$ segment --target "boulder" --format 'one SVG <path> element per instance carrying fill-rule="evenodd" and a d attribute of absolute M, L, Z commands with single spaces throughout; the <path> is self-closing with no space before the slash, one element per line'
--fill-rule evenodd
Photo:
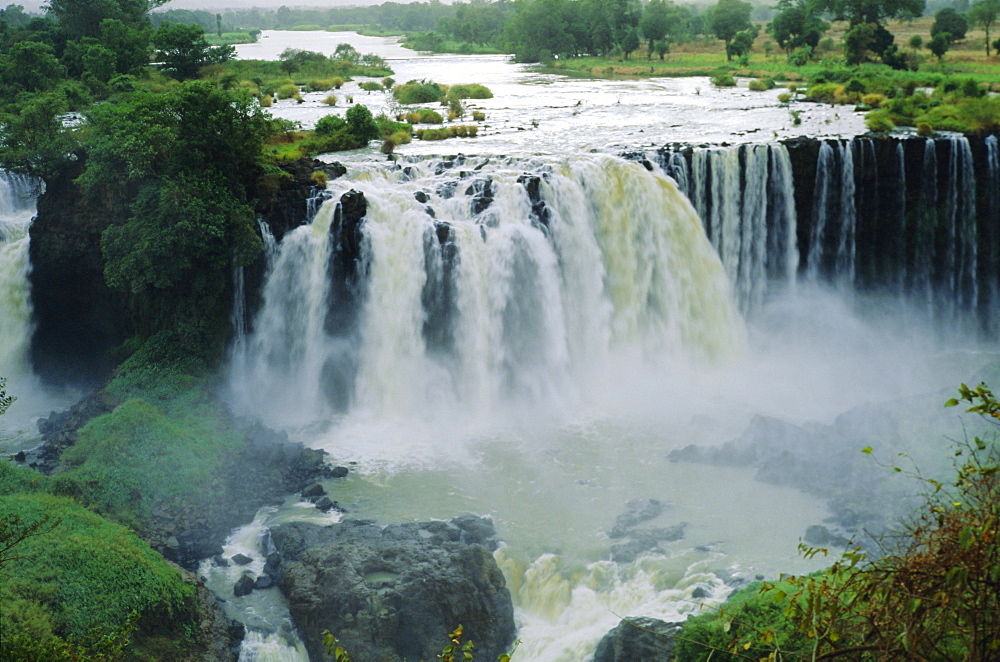
<path fill-rule="evenodd" d="M 515 631 L 511 595 L 491 553 L 481 542 L 496 541 L 491 521 L 467 516 L 457 521 L 395 524 L 384 528 L 371 521 L 349 520 L 325 527 L 299 522 L 274 527 L 271 539 L 282 555 L 281 588 L 286 595 L 293 620 L 299 632 L 304 633 L 306 648 L 313 659 L 323 659 L 322 631 L 333 632 L 355 659 L 399 662 L 403 660 L 434 659 L 447 642 L 446 635 L 461 623 L 467 640 L 475 642 L 476 658 L 494 659 L 511 645 Z"/>
<path fill-rule="evenodd" d="M 252 558 L 241 553 L 238 553 L 231 557 L 232 563 L 239 566 L 243 566 L 248 565 L 252 562 Z"/>
<path fill-rule="evenodd" d="M 301 497 L 308 499 L 312 497 L 320 497 L 326 495 L 325 489 L 319 483 L 315 483 L 305 488 L 301 493 Z"/>
<path fill-rule="evenodd" d="M 672 659 L 676 636 L 681 630 L 681 623 L 669 623 L 656 619 L 644 617 L 622 619 L 617 627 L 602 638 L 593 658 L 594 662 L 667 662 Z"/>
<path fill-rule="evenodd" d="M 234 585 L 233 591 L 235 597 L 240 597 L 248 595 L 252 592 L 255 586 L 255 577 L 249 572 L 245 572 Z"/>

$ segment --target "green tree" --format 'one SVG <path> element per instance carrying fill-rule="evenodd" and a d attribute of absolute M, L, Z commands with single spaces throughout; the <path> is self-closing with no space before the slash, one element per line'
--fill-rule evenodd
<path fill-rule="evenodd" d="M 120 74 L 136 74 L 143 67 L 149 63 L 149 56 L 151 29 L 144 25 L 130 25 L 120 20 L 114 19 L 104 19 L 100 25 L 100 42 L 114 53 L 115 69 Z"/>
<path fill-rule="evenodd" d="M 821 12 L 828 12 L 837 20 L 847 20 L 851 28 L 863 24 L 874 24 L 881 25 L 889 18 L 915 18 L 920 16 L 924 8 L 924 0 L 816 0 L 815 10 Z"/>
<path fill-rule="evenodd" d="M 655 42 L 664 40 L 670 27 L 670 8 L 665 0 L 651 0 L 643 10 L 639 25 L 643 35 L 648 42 L 648 59 L 651 59 Z"/>
<path fill-rule="evenodd" d="M 148 333 L 188 324 L 195 333 L 217 334 L 224 326 L 230 266 L 248 264 L 261 250 L 251 202 L 261 170 L 262 145 L 273 129 L 271 121 L 254 98 L 242 90 L 224 90 L 203 81 L 189 81 L 174 89 L 158 94 L 142 91 L 123 96 L 116 103 L 97 105 L 87 110 L 86 167 L 78 181 L 85 189 L 106 202 L 113 221 L 102 236 L 106 280 L 111 287 L 130 293 L 138 307 L 136 323 Z"/>
<path fill-rule="evenodd" d="M 153 35 L 153 43 L 158 58 L 163 64 L 163 69 L 179 80 L 185 80 L 197 77 L 199 69 L 204 65 L 224 62 L 232 58 L 234 50 L 231 46 L 211 47 L 205 38 L 204 29 L 197 25 L 187 24 L 164 23 Z"/>
<path fill-rule="evenodd" d="M 345 116 L 348 131 L 366 144 L 370 141 L 379 137 L 378 127 L 370 111 L 365 105 L 357 104 L 346 111 Z"/>
<path fill-rule="evenodd" d="M 32 41 L 22 41 L 15 43 L 0 56 L 0 84 L 5 95 L 12 96 L 21 91 L 36 92 L 49 89 L 60 81 L 64 73 L 49 44 Z"/>
<path fill-rule="evenodd" d="M 932 38 L 940 33 L 946 32 L 950 34 L 953 41 L 958 41 L 964 39 L 968 28 L 968 24 L 966 18 L 960 14 L 952 7 L 946 7 L 936 12 L 934 22 L 931 27 L 930 32 Z"/>
<path fill-rule="evenodd" d="M 1000 15 L 1000 0 L 980 0 L 971 7 L 969 14 L 969 21 L 974 25 L 978 25 L 982 26 L 985 32 L 986 54 L 988 58 L 990 55 L 990 28 L 997 20 Z"/>
<path fill-rule="evenodd" d="M 768 30 L 779 46 L 789 54 L 800 47 L 805 46 L 815 49 L 823 35 L 830 26 L 820 18 L 811 7 L 811 0 L 780 0 L 777 6 L 778 12 L 768 26 Z"/>
<path fill-rule="evenodd" d="M 750 16 L 752 9 L 752 5 L 742 0 L 720 0 L 714 8 L 710 23 L 710 28 L 716 37 L 724 41 L 728 60 L 732 60 L 731 43 L 737 33 L 751 28 Z"/>
<path fill-rule="evenodd" d="M 626 31 L 621 41 L 620 45 L 625 59 L 628 60 L 631 53 L 638 49 L 640 45 L 640 41 L 638 32 L 634 27 Z"/>
<path fill-rule="evenodd" d="M 90 37 L 100 37 L 100 28 L 102 21 L 109 19 L 118 20 L 128 25 L 143 26 L 147 25 L 147 14 L 149 10 L 164 4 L 169 0 L 47 0 L 46 11 L 58 21 L 60 25 L 71 38 Z"/>
<path fill-rule="evenodd" d="M 0 137 L 0 165 L 7 170 L 29 174 L 50 180 L 77 150 L 78 144 L 72 133 L 63 126 L 58 117 L 70 108 L 66 98 L 58 89 L 29 97 L 11 112 L 0 115 L 5 128 Z"/>
<path fill-rule="evenodd" d="M 754 42 L 758 34 L 758 30 L 757 26 L 752 26 L 751 28 L 738 32 L 732 39 L 727 48 L 727 57 L 735 57 L 740 58 L 747 57 L 750 53 Z"/>
<path fill-rule="evenodd" d="M 944 32 L 940 32 L 927 43 L 928 49 L 941 61 L 951 46 L 952 40 L 950 33 Z"/>

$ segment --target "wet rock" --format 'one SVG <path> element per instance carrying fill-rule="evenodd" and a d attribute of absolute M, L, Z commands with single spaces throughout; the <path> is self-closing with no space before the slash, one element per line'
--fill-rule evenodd
<path fill-rule="evenodd" d="M 248 595 L 253 591 L 255 584 L 255 580 L 252 574 L 246 571 L 237 581 L 234 586 L 233 590 L 236 597 L 242 597 Z"/>
<path fill-rule="evenodd" d="M 495 195 L 495 188 L 492 179 L 487 178 L 474 180 L 465 190 L 465 195 L 471 197 L 471 211 L 474 216 L 479 214 L 486 210 L 492 203 Z"/>
<path fill-rule="evenodd" d="M 847 539 L 830 531 L 827 527 L 820 525 L 812 525 L 807 528 L 804 538 L 806 543 L 820 547 L 845 547 L 850 543 Z"/>
<path fill-rule="evenodd" d="M 336 502 L 331 500 L 329 497 L 324 496 L 317 500 L 315 504 L 317 509 L 321 510 L 323 512 L 327 512 L 336 507 Z"/>
<path fill-rule="evenodd" d="M 633 662 L 646 661 L 667 662 L 672 659 L 676 636 L 680 633 L 682 626 L 678 623 L 669 623 L 656 619 L 644 617 L 622 619 L 617 627 L 602 638 L 593 658 L 594 662 Z"/>
<path fill-rule="evenodd" d="M 618 516 L 612 529 L 608 535 L 613 539 L 625 537 L 633 527 L 641 523 L 654 519 L 662 514 L 664 510 L 662 503 L 654 499 L 634 499 L 627 502 L 625 512 Z"/>
<path fill-rule="evenodd" d="M 301 497 L 308 499 L 312 497 L 318 497 L 326 495 L 325 489 L 318 483 L 314 483 L 304 489 L 301 493 Z"/>
<path fill-rule="evenodd" d="M 219 567 L 229 567 L 230 565 L 229 561 L 224 557 L 220 554 L 216 554 L 211 558 L 214 564 Z"/>
<path fill-rule="evenodd" d="M 461 539 L 488 541 L 495 538 L 490 521 L 463 517 L 460 521 L 393 524 L 384 528 L 370 521 L 347 520 L 326 528 L 301 522 L 275 526 L 271 538 L 283 556 L 282 589 L 288 598 L 291 615 L 299 631 L 305 633 L 305 645 L 313 658 L 322 658 L 322 630 L 334 631 L 354 658 L 391 662 L 414 659 L 434 659 L 441 648 L 441 634 L 462 623 L 466 638 L 475 641 L 477 658 L 492 659 L 507 649 L 514 636 L 513 610 L 509 590 L 488 548 Z"/>
<path fill-rule="evenodd" d="M 253 560 L 252 558 L 241 553 L 238 553 L 231 557 L 232 563 L 238 566 L 242 566 L 249 565 Z"/>
<path fill-rule="evenodd" d="M 264 574 L 256 578 L 253 585 L 253 590 L 266 589 L 274 587 L 275 585 L 274 579 L 269 575 Z"/>
<path fill-rule="evenodd" d="M 418 191 L 414 193 L 414 197 L 417 202 L 424 204 L 428 202 L 430 198 L 426 192 L 422 191 Z"/>
<path fill-rule="evenodd" d="M 342 478 L 347 476 L 350 470 L 346 467 L 340 466 L 336 466 L 331 469 L 329 475 L 332 478 Z"/>
<path fill-rule="evenodd" d="M 273 552 L 267 555 L 262 573 L 276 578 L 280 577 L 282 561 L 282 556 L 280 552 Z"/>

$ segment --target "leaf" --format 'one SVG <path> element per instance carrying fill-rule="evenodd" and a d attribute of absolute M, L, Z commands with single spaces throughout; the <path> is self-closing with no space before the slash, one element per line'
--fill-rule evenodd
<path fill-rule="evenodd" d="M 861 450 L 862 453 L 870 455 L 873 451 L 872 446 L 868 446 Z"/>
<path fill-rule="evenodd" d="M 950 398 L 945 402 L 944 406 L 947 407 L 953 407 L 958 405 L 960 401 L 954 398 Z"/>

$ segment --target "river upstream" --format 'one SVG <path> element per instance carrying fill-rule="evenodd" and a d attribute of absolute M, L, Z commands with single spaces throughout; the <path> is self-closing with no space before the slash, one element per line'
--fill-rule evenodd
<path fill-rule="evenodd" d="M 467 513 L 491 517 L 504 544 L 495 554 L 514 599 L 521 662 L 574 662 L 591 657 L 601 637 L 627 615 L 676 621 L 719 604 L 738 582 L 816 569 L 825 561 L 800 559 L 796 548 L 808 528 L 831 517 L 826 502 L 791 487 L 757 481 L 753 469 L 672 462 L 667 454 L 691 444 L 714 448 L 740 436 L 759 415 L 796 425 L 829 425 L 845 412 L 954 388 L 990 360 L 975 343 L 906 321 L 845 291 L 796 276 L 796 250 L 785 248 L 783 275 L 747 273 L 724 259 L 725 246 L 707 237 L 695 207 L 656 164 L 647 168 L 616 155 L 674 144 L 759 144 L 764 164 L 785 164 L 788 153 L 775 141 L 796 136 L 853 136 L 864 132 L 863 117 L 849 109 L 799 103 L 800 125 L 773 91 L 713 88 L 706 78 L 602 80 L 539 73 L 500 56 L 423 56 L 385 40 L 348 33 L 264 32 L 259 43 L 239 46 L 238 57 L 275 59 L 287 47 L 331 53 L 342 41 L 388 60 L 397 82 L 425 78 L 444 84 L 481 83 L 495 95 L 468 105 L 487 114 L 477 137 L 398 146 L 396 169 L 375 147 L 322 157 L 344 163 L 349 173 L 328 185 L 333 197 L 309 224 L 287 234 L 270 256 L 263 308 L 231 353 L 227 394 L 233 406 L 352 467 L 351 475 L 325 486 L 350 516 L 389 522 L 445 519 Z M 325 275 L 332 249 L 328 241 L 335 200 L 349 189 L 364 191 L 367 202 L 364 293 L 343 333 L 330 333 L 322 307 L 332 294 Z M 234 599 L 232 571 L 205 564 L 201 570 L 235 615 L 252 627 L 242 660 L 304 660 L 305 653 L 274 590 Z M 684 526 L 684 536 L 630 557 L 615 554 L 609 531 L 634 500 L 657 500 L 665 507 L 651 526 Z M 388 93 L 363 93 L 355 81 L 344 85 L 334 109 L 321 103 L 327 92 L 303 94 L 304 103 L 277 101 L 270 112 L 310 127 L 326 113 L 345 113 L 347 94 L 377 113 L 395 110 Z M 277 521 L 320 516 L 291 499 L 235 533 L 226 549 L 262 559 L 259 534 Z M 524 192 L 523 176 L 538 176 L 545 219 Z M 940 428 L 908 441 L 914 448 L 939 444 Z M 858 455 L 866 443 L 846 438 L 842 453 Z M 732 164 L 734 181 L 750 169 L 750 157 Z M 485 210 L 475 204 L 485 187 L 491 194 Z M 445 232 L 447 251 L 431 238 Z"/>

